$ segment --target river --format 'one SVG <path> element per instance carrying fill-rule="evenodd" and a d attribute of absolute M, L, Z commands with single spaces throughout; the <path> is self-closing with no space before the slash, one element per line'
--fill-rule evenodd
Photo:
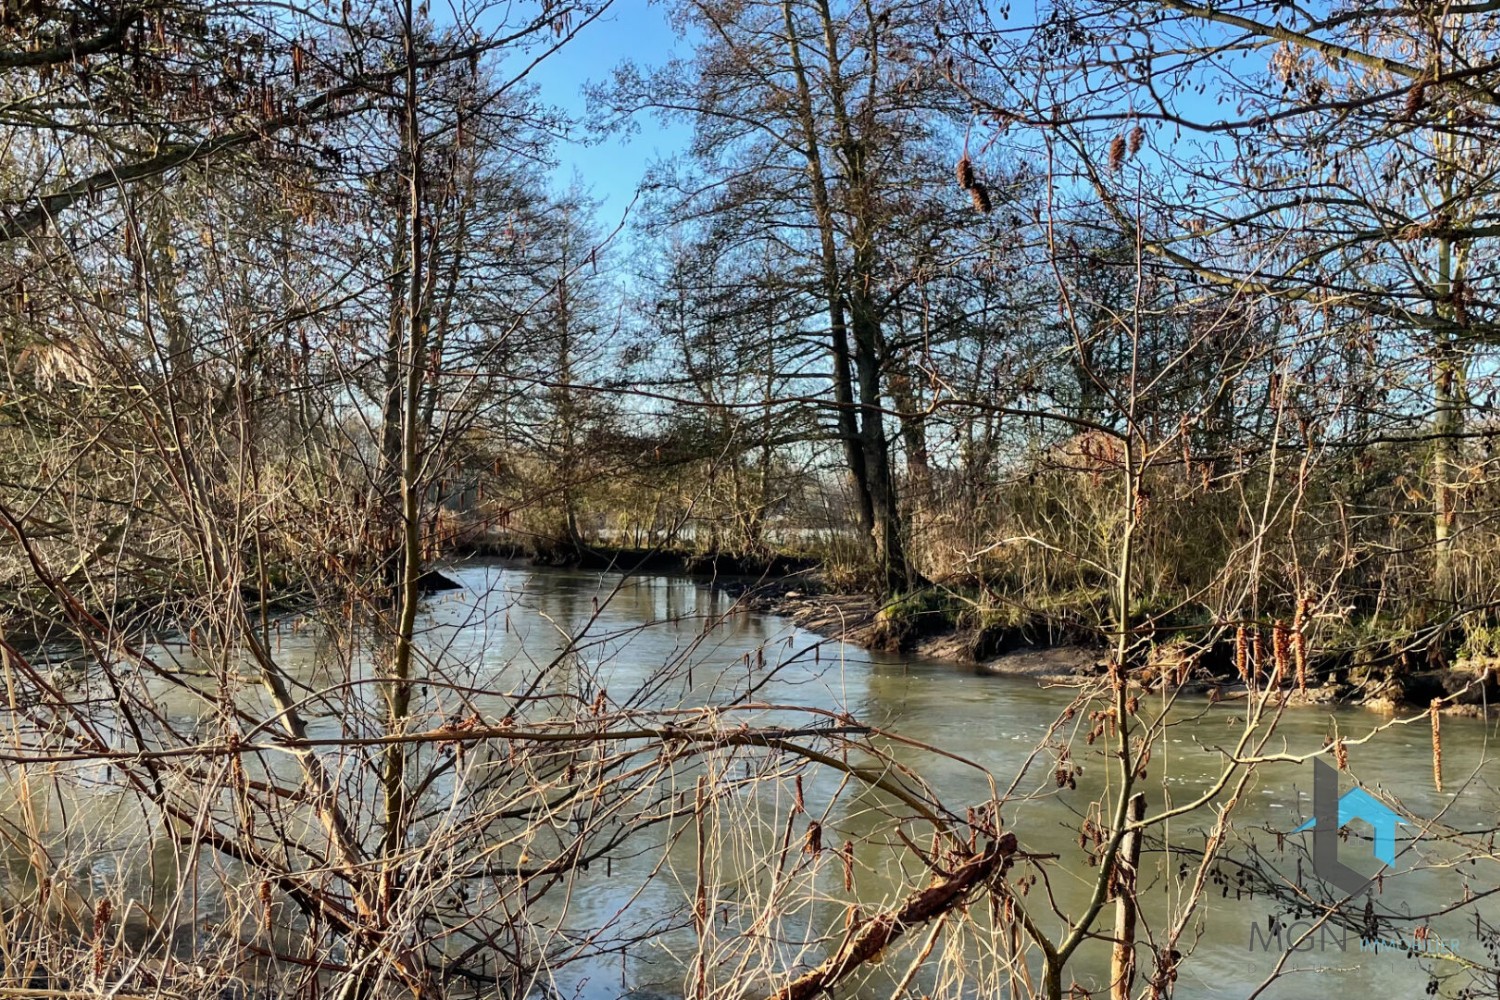
<path fill-rule="evenodd" d="M 955 755 L 950 757 L 890 741 L 887 748 L 954 806 L 983 801 L 1024 775 L 1000 810 L 1025 852 L 1059 855 L 1044 862 L 1047 884 L 1029 897 L 1042 927 L 1055 934 L 1064 928 L 1041 901 L 1048 890 L 1062 912 L 1078 912 L 1092 890 L 1094 874 L 1078 845 L 1080 820 L 1111 774 L 1102 749 L 1085 743 L 1086 712 L 1060 729 L 1081 769 L 1074 787 L 1057 787 L 1052 755 L 1035 753 L 1075 695 L 1071 690 L 832 643 L 771 616 L 730 612 L 732 597 L 691 580 L 540 569 L 494 561 L 450 567 L 461 588 L 432 596 L 422 618 L 422 644 L 434 661 L 460 662 L 479 694 L 469 702 L 483 714 L 500 712 L 517 675 L 578 639 L 571 666 L 588 696 L 599 687 L 638 706 L 713 705 L 756 683 L 758 702 L 833 710 Z M 1311 814 L 1311 765 L 1281 762 L 1261 767 L 1236 809 L 1226 860 L 1192 923 L 1175 987 L 1177 997 L 1241 999 L 1253 994 L 1283 957 L 1283 973 L 1258 996 L 1295 998 L 1326 992 L 1387 997 L 1422 997 L 1435 977 L 1442 996 L 1472 984 L 1462 972 L 1464 960 L 1493 962 L 1486 934 L 1500 907 L 1486 899 L 1401 926 L 1427 925 L 1457 958 L 1362 948 L 1357 936 L 1319 935 L 1308 949 L 1285 957 L 1265 929 L 1286 907 L 1240 881 L 1238 861 L 1311 885 L 1311 834 L 1285 836 Z M 697 943 L 680 918 L 691 903 L 691 890 L 675 872 L 692 869 L 692 845 L 661 830 L 657 844 L 626 852 L 577 879 L 566 904 L 530 914 L 557 934 L 584 935 L 626 913 L 636 926 L 675 924 L 655 942 L 562 969 L 549 985 L 563 996 L 610 1000 L 633 988 L 680 996 Z M 1445 827 L 1472 832 L 1494 828 L 1500 770 L 1488 747 L 1493 727 L 1479 720 L 1443 718 L 1445 791 L 1433 787 L 1430 727 L 1425 719 L 1389 728 L 1348 752 L 1349 774 L 1415 819 L 1441 816 Z M 87 815 L 108 820 L 107 836 L 54 803 L 44 810 L 57 836 L 90 845 L 100 885 L 122 875 L 162 896 L 177 885 L 160 861 L 164 845 L 121 792 L 108 792 L 102 783 Z M 1189 800 L 1219 773 L 1220 749 L 1236 738 L 1243 704 L 1179 702 L 1167 742 L 1154 751 L 1146 784 L 1149 812 Z M 914 888 L 915 867 L 898 859 L 876 809 L 823 772 L 803 789 L 809 815 L 826 813 L 824 843 L 860 842 L 857 896 L 868 911 Z M 1381 881 L 1381 910 L 1430 913 L 1496 888 L 1500 865 L 1493 857 L 1447 869 L 1452 847 L 1403 827 L 1397 871 Z M 1174 819 L 1163 831 L 1176 853 L 1150 840 L 1141 864 L 1142 938 L 1149 941 L 1185 898 L 1184 866 L 1193 864 L 1211 816 L 1202 811 Z M 1336 730 L 1352 740 L 1384 724 L 1387 717 L 1360 710 L 1301 708 L 1283 714 L 1273 749 L 1307 754 Z M 277 654 L 293 676 L 312 685 L 326 668 L 326 642 L 313 628 L 280 631 Z M 1107 944 L 1087 943 L 1063 980 L 1106 996 Z M 790 923 L 835 925 L 848 897 L 832 885 Z M 884 998 L 908 961 L 905 956 L 861 982 L 855 995 Z M 741 814 L 774 832 L 790 803 L 774 799 Z M 1344 851 L 1356 868 L 1373 874 L 1368 842 L 1359 826 Z M 159 690 L 154 698 L 186 720 L 203 710 L 193 699 Z M 14 802 L 46 799 L 10 768 Z M 926 973 L 914 980 L 913 996 L 939 987 Z M 947 970 L 982 956 L 946 958 Z M 334 732 L 337 720 L 323 720 L 318 731 Z M 865 845 L 876 830 L 885 841 Z"/>

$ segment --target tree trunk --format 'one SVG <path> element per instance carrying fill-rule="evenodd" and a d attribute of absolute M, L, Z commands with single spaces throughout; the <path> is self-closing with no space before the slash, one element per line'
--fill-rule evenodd
<path fill-rule="evenodd" d="M 871 196 L 871 180 L 867 172 L 864 141 L 856 132 L 849 112 L 837 28 L 828 0 L 818 0 L 817 8 L 823 32 L 828 91 L 847 188 L 847 211 L 851 220 L 852 261 L 848 284 L 848 300 L 859 398 L 860 432 L 871 512 L 871 529 L 878 572 L 884 587 L 893 590 L 916 583 L 916 577 L 906 558 L 900 514 L 884 422 L 882 381 L 885 347 L 880 318 L 871 295 L 879 282 L 876 243 L 875 201 Z"/>
<path fill-rule="evenodd" d="M 906 523 L 909 531 L 908 541 L 921 537 L 928 527 L 928 520 L 935 507 L 932 476 L 924 416 L 919 411 L 920 399 L 912 389 L 911 379 L 904 375 L 890 379 L 891 396 L 898 412 L 901 441 L 905 454 L 908 487 Z"/>
<path fill-rule="evenodd" d="M 833 365 L 833 390 L 838 430 L 853 485 L 861 532 L 872 552 L 876 521 L 873 500 L 870 493 L 866 450 L 861 436 L 855 404 L 848 332 L 841 281 L 833 213 L 823 161 L 810 85 L 801 54 L 801 48 L 789 0 L 783 0 L 782 7 L 790 59 L 797 85 L 798 119 L 805 145 L 813 210 L 819 233 L 823 292 L 829 313 L 831 358 Z"/>
<path fill-rule="evenodd" d="M 1141 832 L 1137 829 L 1125 833 L 1115 861 L 1116 914 L 1111 969 L 1111 1000 L 1129 1000 L 1135 974 L 1135 930 L 1138 904 L 1137 889 L 1137 877 L 1141 846 Z M 1137 823 L 1144 819 L 1146 802 L 1144 794 L 1137 793 L 1129 800 L 1126 816 L 1128 822 Z"/>
<path fill-rule="evenodd" d="M 914 584 L 912 568 L 906 560 L 897 494 L 889 456 L 889 444 L 885 430 L 880 377 L 880 330 L 861 304 L 853 308 L 856 351 L 856 369 L 859 379 L 860 405 L 860 438 L 863 446 L 869 496 L 872 512 L 872 534 L 878 573 L 884 585 L 891 590 Z"/>

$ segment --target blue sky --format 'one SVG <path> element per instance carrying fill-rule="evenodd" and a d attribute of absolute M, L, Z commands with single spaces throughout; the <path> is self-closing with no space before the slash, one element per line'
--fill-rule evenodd
<path fill-rule="evenodd" d="M 605 81 L 618 63 L 630 58 L 643 66 L 659 65 L 675 55 L 689 55 L 689 43 L 675 36 L 661 4 L 638 0 L 616 0 L 607 12 L 535 69 L 531 76 L 544 100 L 580 117 L 588 110 L 582 92 L 585 83 Z M 558 161 L 553 180 L 556 189 L 566 189 L 576 173 L 584 179 L 584 188 L 600 201 L 599 222 L 611 229 L 626 209 L 648 165 L 654 160 L 670 156 L 687 146 L 691 129 L 684 122 L 663 126 L 653 117 L 642 117 L 637 133 L 590 141 L 582 128 L 577 129 L 577 141 L 560 143 L 555 151 Z"/>

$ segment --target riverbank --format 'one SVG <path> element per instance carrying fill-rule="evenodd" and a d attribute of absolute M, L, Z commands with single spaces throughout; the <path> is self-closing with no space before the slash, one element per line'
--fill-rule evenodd
<path fill-rule="evenodd" d="M 936 614 L 918 614 L 913 620 L 900 622 L 888 612 L 892 606 L 865 594 L 838 593 L 821 589 L 816 577 L 804 576 L 795 580 L 769 581 L 751 585 L 728 583 L 721 588 L 736 593 L 744 608 L 784 618 L 806 631 L 866 649 L 907 654 L 927 660 L 968 667 L 979 673 L 1031 679 L 1043 684 L 1076 684 L 1102 673 L 1106 665 L 1106 653 L 1100 645 L 1088 643 L 1076 630 L 1068 634 L 1069 641 L 1055 642 L 1021 628 L 1002 630 L 958 626 Z"/>
<path fill-rule="evenodd" d="M 724 584 L 748 609 L 785 618 L 804 630 L 866 649 L 893 652 L 968 668 L 979 674 L 1027 679 L 1046 686 L 1081 686 L 1107 672 L 1108 651 L 1102 640 L 1080 625 L 1048 623 L 1037 614 L 1004 624 L 964 622 L 905 597 L 884 603 L 868 595 L 823 590 L 815 574 L 802 574 L 798 578 Z M 1442 667 L 1424 668 L 1405 655 L 1377 656 L 1366 650 L 1337 649 L 1309 654 L 1306 689 L 1287 688 L 1286 704 L 1307 707 L 1357 707 L 1387 714 L 1429 708 L 1436 699 L 1445 714 L 1484 718 L 1500 708 L 1500 660 L 1464 659 Z M 1231 701 L 1249 696 L 1249 689 L 1236 672 L 1233 642 L 1221 640 L 1185 657 L 1188 643 L 1160 645 L 1147 661 L 1129 668 L 1130 685 L 1141 691 L 1156 690 L 1168 676 L 1179 689 L 1214 700 Z"/>
<path fill-rule="evenodd" d="M 516 560 L 539 566 L 637 574 L 679 575 L 712 580 L 732 577 L 768 581 L 808 575 L 817 570 L 821 562 L 812 557 L 780 553 L 761 555 L 717 551 L 703 552 L 677 548 L 616 546 L 600 544 L 578 544 L 525 542 L 501 540 L 478 540 L 455 546 L 450 554 L 459 558 L 490 558 Z"/>

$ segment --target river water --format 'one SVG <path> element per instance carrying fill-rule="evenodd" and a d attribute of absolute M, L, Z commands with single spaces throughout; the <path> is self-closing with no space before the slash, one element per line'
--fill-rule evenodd
<path fill-rule="evenodd" d="M 433 596 L 422 618 L 422 643 L 433 659 L 461 663 L 480 695 L 469 702 L 483 714 L 500 712 L 517 677 L 572 644 L 575 675 L 617 699 L 635 698 L 638 707 L 715 705 L 756 684 L 756 702 L 834 710 L 954 756 L 887 741 L 889 751 L 959 811 L 1015 784 L 1000 806 L 1005 827 L 1017 834 L 1023 851 L 1059 856 L 1043 863 L 1047 881 L 1027 898 L 1039 925 L 1054 935 L 1066 929 L 1044 902 L 1046 893 L 1064 914 L 1081 910 L 1095 879 L 1078 844 L 1080 822 L 1110 777 L 1103 744 L 1086 743 L 1087 709 L 1053 732 L 1075 691 L 831 643 L 772 616 L 731 612 L 731 596 L 686 579 L 575 572 L 480 561 L 450 568 L 463 588 Z M 1402 852 L 1375 900 L 1382 913 L 1439 914 L 1384 924 L 1407 935 L 1425 925 L 1455 952 L 1451 957 L 1362 948 L 1357 936 L 1315 935 L 1310 948 L 1286 955 L 1266 929 L 1276 914 L 1293 921 L 1287 906 L 1244 880 L 1242 864 L 1319 892 L 1310 864 L 1311 835 L 1286 835 L 1310 815 L 1312 774 L 1307 762 L 1261 766 L 1234 812 L 1229 847 L 1186 934 L 1174 995 L 1193 998 L 1304 997 L 1325 992 L 1388 997 L 1425 996 L 1433 980 L 1444 997 L 1474 985 L 1465 963 L 1493 963 L 1487 934 L 1500 906 L 1480 897 L 1500 883 L 1500 862 L 1491 857 L 1446 868 L 1457 849 L 1430 832 L 1411 838 L 1422 818 L 1436 817 L 1482 844 L 1496 823 L 1500 768 L 1490 750 L 1493 724 L 1447 717 L 1442 720 L 1445 791 L 1435 789 L 1428 720 L 1390 726 L 1348 752 L 1349 774 L 1415 821 L 1397 840 Z M 696 943 L 681 917 L 691 903 L 691 886 L 662 872 L 691 870 L 691 844 L 662 832 L 658 848 L 627 851 L 577 880 L 566 907 L 538 910 L 531 918 L 580 935 L 627 912 L 639 925 L 675 925 L 656 942 L 568 968 L 550 984 L 562 995 L 611 1000 L 631 988 L 682 996 Z M 1219 774 L 1222 754 L 1239 733 L 1243 704 L 1190 701 L 1176 705 L 1168 738 L 1154 752 L 1145 783 L 1149 812 L 1190 800 Z M 871 910 L 922 884 L 914 867 L 894 862 L 889 827 L 869 801 L 826 773 L 810 777 L 803 792 L 809 815 L 825 815 L 824 843 L 860 842 L 858 897 Z M 1141 863 L 1142 940 L 1157 939 L 1186 897 L 1186 880 L 1213 814 L 1205 810 L 1175 818 L 1164 829 L 1167 845 L 1150 839 Z M 1282 715 L 1271 749 L 1297 755 L 1317 750 L 1335 730 L 1353 741 L 1390 721 L 1371 712 L 1298 708 Z M 135 866 L 147 881 L 161 882 L 152 860 L 163 848 L 140 829 L 133 834 L 126 797 L 113 812 L 96 802 L 94 816 L 111 815 L 116 836 L 99 840 L 100 871 Z M 278 657 L 299 680 L 314 682 L 322 669 L 319 636 L 307 629 L 278 639 Z M 1086 944 L 1063 977 L 1088 992 L 1107 996 L 1108 945 Z M 847 900 L 835 884 L 796 919 L 834 931 Z M 1366 829 L 1358 824 L 1340 855 L 1364 873 L 1375 873 Z M 903 958 L 854 989 L 857 996 L 887 997 L 909 958 Z M 1058 787 L 1050 741 L 1070 741 L 1077 787 Z M 773 831 L 791 803 L 775 801 L 758 805 Z M 49 819 L 61 833 L 79 821 L 58 813 Z M 908 992 L 937 989 L 924 973 Z M 175 709 L 187 717 L 202 708 L 183 702 Z M 122 861 L 125 844 L 146 851 Z M 1283 974 L 1264 985 L 1279 962 Z"/>

